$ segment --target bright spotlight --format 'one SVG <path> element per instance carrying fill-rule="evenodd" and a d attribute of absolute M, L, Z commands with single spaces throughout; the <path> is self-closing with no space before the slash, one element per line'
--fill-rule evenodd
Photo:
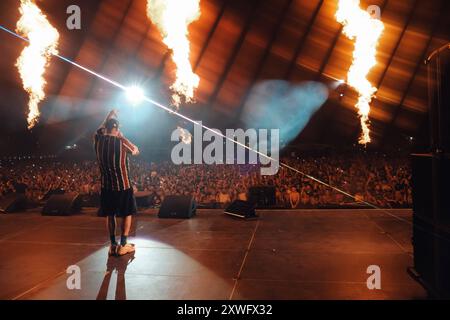
<path fill-rule="evenodd" d="M 132 86 L 126 89 L 126 96 L 129 101 L 134 105 L 138 105 L 139 104 L 143 101 L 145 96 L 144 93 L 143 89 L 137 86 Z"/>

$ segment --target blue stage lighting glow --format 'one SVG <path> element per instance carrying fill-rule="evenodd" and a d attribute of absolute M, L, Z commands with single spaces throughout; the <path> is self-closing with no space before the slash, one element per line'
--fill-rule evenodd
<path fill-rule="evenodd" d="M 137 106 L 138 105 L 145 100 L 145 97 L 144 90 L 140 87 L 136 85 L 135 85 L 128 87 L 125 91 L 126 96 L 133 106 Z"/>

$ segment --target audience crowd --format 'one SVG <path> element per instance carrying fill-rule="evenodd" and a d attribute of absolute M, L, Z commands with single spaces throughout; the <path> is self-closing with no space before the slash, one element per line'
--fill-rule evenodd
<path fill-rule="evenodd" d="M 151 205 L 158 207 L 167 195 L 192 195 L 201 207 L 223 207 L 234 200 L 248 200 L 250 187 L 268 186 L 275 190 L 276 208 L 314 208 L 347 206 L 363 201 L 384 208 L 412 207 L 411 175 L 407 158 L 392 158 L 377 154 L 346 155 L 294 157 L 281 160 L 308 176 L 283 168 L 274 176 L 261 176 L 259 165 L 175 165 L 169 162 L 150 163 L 134 159 L 130 164 L 132 179 L 136 193 L 149 195 Z M 94 196 L 100 192 L 99 171 L 94 161 L 84 161 L 42 160 L 37 162 L 25 161 L 0 163 L 0 194 L 5 195 L 14 192 L 24 193 L 31 202 L 40 202 L 50 190 L 61 189 L 87 196 Z M 315 181 L 309 177 L 314 177 L 324 183 Z"/>

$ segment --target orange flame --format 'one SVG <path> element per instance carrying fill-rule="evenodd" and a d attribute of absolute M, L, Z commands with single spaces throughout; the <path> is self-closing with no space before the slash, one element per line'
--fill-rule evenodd
<path fill-rule="evenodd" d="M 37 124 L 40 114 L 39 109 L 39 103 L 46 98 L 44 90 L 46 83 L 44 76 L 51 55 L 58 54 L 57 48 L 59 37 L 59 33 L 49 22 L 45 16 L 33 1 L 29 0 L 21 0 L 21 4 L 20 9 L 21 17 L 17 24 L 17 32 L 29 39 L 29 44 L 22 52 L 16 63 L 18 69 L 22 80 L 24 89 L 29 93 L 29 99 L 28 128 L 31 129 Z"/>
<path fill-rule="evenodd" d="M 163 41 L 172 51 L 172 58 L 177 68 L 175 83 L 170 87 L 173 92 L 172 98 L 174 105 L 178 107 L 181 103 L 183 98 L 188 103 L 194 101 L 194 90 L 198 87 L 200 79 L 193 71 L 189 60 L 190 56 L 190 46 L 188 26 L 199 18 L 201 14 L 200 9 L 199 0 L 148 0 L 147 7 L 147 15 L 159 29 L 163 37 Z"/>
<path fill-rule="evenodd" d="M 355 48 L 353 54 L 353 62 L 348 73 L 348 78 L 347 83 L 359 93 L 359 98 L 356 107 L 361 120 L 362 132 L 359 142 L 361 144 L 366 144 L 371 142 L 369 124 L 370 104 L 377 90 L 369 81 L 367 77 L 370 71 L 377 64 L 376 55 L 376 50 L 379 40 L 384 29 L 384 24 L 379 20 L 374 18 L 366 11 L 360 8 L 360 0 L 339 0 L 338 9 L 336 16 L 337 21 L 344 26 L 343 31 L 346 36 L 355 41 Z"/>

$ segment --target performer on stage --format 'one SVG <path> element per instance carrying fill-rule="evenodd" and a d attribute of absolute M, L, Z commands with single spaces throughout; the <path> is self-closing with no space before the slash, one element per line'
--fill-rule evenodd
<path fill-rule="evenodd" d="M 107 226 L 111 241 L 111 245 L 109 251 L 109 255 L 126 255 L 135 251 L 135 245 L 127 242 L 127 239 L 131 227 L 132 217 L 137 211 L 135 198 L 129 172 L 128 154 L 139 155 L 139 149 L 122 135 L 117 118 L 117 113 L 114 109 L 108 115 L 105 121 L 97 131 L 94 140 L 94 145 L 101 174 L 101 200 L 100 215 L 107 217 Z M 121 233 L 120 243 L 116 243 L 116 217 L 122 218 Z"/>

